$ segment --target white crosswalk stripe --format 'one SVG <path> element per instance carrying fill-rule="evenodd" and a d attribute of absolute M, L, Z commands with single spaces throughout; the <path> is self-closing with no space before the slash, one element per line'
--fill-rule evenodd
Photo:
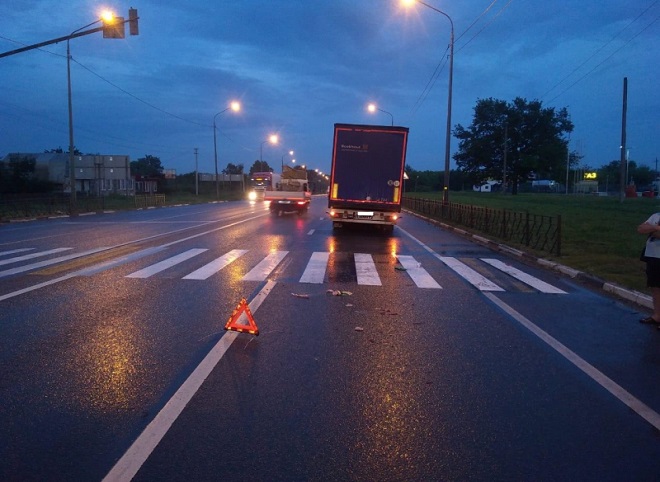
<path fill-rule="evenodd" d="M 241 279 L 244 281 L 264 281 L 277 266 L 287 255 L 289 251 L 273 251 Z"/>
<path fill-rule="evenodd" d="M 53 254 L 73 249 L 71 248 L 57 248 L 49 250 L 33 253 L 25 255 L 13 257 L 5 260 L 0 260 L 0 265 L 4 265 L 11 264 L 39 257 L 44 257 Z"/>
<path fill-rule="evenodd" d="M 107 247 L 102 247 L 81 252 L 63 256 L 34 263 L 5 270 L 0 272 L 0 278 L 22 273 L 53 265 L 75 259 L 107 250 Z M 63 250 L 67 250 L 72 248 L 63 248 L 60 250 L 50 250 L 56 252 Z"/>
<path fill-rule="evenodd" d="M 562 294 L 566 294 L 566 292 L 558 288 L 528 274 L 523 272 L 512 266 L 508 265 L 497 259 L 483 258 L 481 260 L 503 272 L 519 280 L 543 293 Z"/>
<path fill-rule="evenodd" d="M 322 284 L 324 281 L 327 265 L 330 254 L 329 252 L 314 252 L 311 257 L 299 282 L 304 283 L 313 283 Z"/>
<path fill-rule="evenodd" d="M 12 254 L 29 251 L 34 250 L 34 248 L 23 248 L 19 249 L 16 249 L 4 251 L 0 251 L 0 256 L 6 256 Z"/>
<path fill-rule="evenodd" d="M 566 294 L 566 291 L 537 278 L 500 260 L 492 258 L 480 258 L 472 260 L 471 267 L 456 258 L 433 254 L 443 264 L 480 291 L 506 291 L 499 285 L 476 270 L 482 271 L 477 262 L 486 264 L 502 273 L 498 279 L 503 280 L 504 275 L 509 276 L 527 285 L 541 293 L 550 294 Z M 337 274 L 337 258 L 330 252 L 313 252 L 306 263 L 298 283 L 325 284 L 328 267 L 333 266 L 333 276 Z M 127 278 L 145 279 L 189 260 L 209 250 L 208 249 L 194 248 L 164 259 L 125 276 Z M 233 249 L 182 277 L 186 280 L 206 280 L 248 253 L 248 249 Z M 364 253 L 352 253 L 355 272 L 354 281 L 363 286 L 382 286 L 382 281 L 372 254 Z M 399 254 L 397 259 L 404 271 L 418 288 L 427 289 L 443 289 L 434 277 L 412 256 Z M 242 277 L 242 281 L 265 281 L 288 255 L 290 251 L 273 251 L 258 262 Z M 167 248 L 156 246 L 125 256 L 100 263 L 78 271 L 75 276 L 90 276 L 141 258 L 162 252 Z M 76 259 L 108 249 L 98 248 L 0 271 L 0 278 L 33 270 Z M 0 251 L 0 256 L 20 254 L 0 261 L 0 265 L 20 262 L 69 250 L 73 248 L 60 248 L 20 255 L 35 248 L 22 248 L 6 251 Z M 352 271 L 348 265 L 342 269 Z M 351 259 L 343 256 L 339 259 Z M 293 267 L 299 263 L 290 263 Z M 508 281 L 502 281 L 506 287 Z"/>
<path fill-rule="evenodd" d="M 126 276 L 128 278 L 147 278 L 155 274 L 165 270 L 175 265 L 187 260 L 204 252 L 208 249 L 201 249 L 197 248 L 195 249 L 191 249 L 177 255 L 145 268 L 137 271 Z"/>
<path fill-rule="evenodd" d="M 402 266 L 413 281 L 419 288 L 428 288 L 441 289 L 441 287 L 429 274 L 425 269 L 421 267 L 421 264 L 416 261 L 414 257 L 406 255 L 398 255 L 397 258 Z"/>
<path fill-rule="evenodd" d="M 360 253 L 355 253 L 354 256 L 358 284 L 372 286 L 381 286 L 382 284 L 372 257 L 370 254 Z"/>
<path fill-rule="evenodd" d="M 453 270 L 471 284 L 481 291 L 503 291 L 505 290 L 479 273 L 455 258 L 451 257 L 444 257 L 436 254 L 435 256 L 446 265 Z"/>
<path fill-rule="evenodd" d="M 220 257 L 193 272 L 188 275 L 183 277 L 183 279 L 198 280 L 205 280 L 225 267 L 249 251 L 245 250 L 234 249 Z"/>

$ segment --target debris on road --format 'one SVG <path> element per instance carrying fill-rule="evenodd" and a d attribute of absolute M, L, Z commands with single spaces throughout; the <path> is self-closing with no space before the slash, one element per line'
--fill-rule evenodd
<path fill-rule="evenodd" d="M 292 296 L 299 298 L 309 299 L 311 297 L 307 294 L 305 294 L 291 293 Z"/>
<path fill-rule="evenodd" d="M 335 290 L 330 289 L 325 292 L 328 294 L 330 294 L 334 296 L 351 296 L 352 294 L 353 293 L 349 291 Z"/>
<path fill-rule="evenodd" d="M 356 326 L 355 329 L 355 331 L 362 332 L 364 331 L 364 328 L 359 326 Z"/>

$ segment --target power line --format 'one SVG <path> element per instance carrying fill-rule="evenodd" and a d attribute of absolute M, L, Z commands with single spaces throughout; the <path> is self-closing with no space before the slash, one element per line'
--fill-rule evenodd
<path fill-rule="evenodd" d="M 424 88 L 413 105 L 409 113 L 410 118 L 414 117 L 418 110 L 423 105 L 448 61 L 447 54 L 449 50 L 450 46 L 448 46 L 443 55 L 443 59 L 439 62 Z M 509 0 L 482 29 L 477 32 L 455 52 L 459 52 L 465 48 L 469 43 L 477 37 L 507 9 L 513 0 Z M 482 17 L 488 13 L 497 2 L 497 0 L 493 0 L 491 3 L 456 39 L 455 43 L 471 30 L 479 21 Z"/>
<path fill-rule="evenodd" d="M 72 61 L 103 81 L 125 94 L 138 101 L 155 110 L 172 117 L 185 122 L 199 126 L 205 127 L 212 128 L 212 125 L 208 124 L 203 124 L 184 118 L 160 108 L 136 96 L 115 84 L 74 59 Z"/>
<path fill-rule="evenodd" d="M 596 50 L 586 59 L 582 62 L 563 78 L 542 95 L 541 98 L 545 97 L 570 77 L 584 66 L 606 47 L 610 44 L 626 30 L 649 10 L 660 1 L 660 0 L 656 0 L 619 31 L 608 41 Z M 554 97 L 547 102 L 551 102 L 555 100 L 594 71 L 597 68 L 610 58 L 617 52 L 658 20 L 658 16 L 644 28 L 621 46 L 592 69 Z"/>

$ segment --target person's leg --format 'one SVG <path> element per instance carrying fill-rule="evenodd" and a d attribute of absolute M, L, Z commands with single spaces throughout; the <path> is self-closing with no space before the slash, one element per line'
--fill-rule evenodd
<path fill-rule="evenodd" d="M 660 287 L 652 287 L 651 291 L 653 302 L 653 306 L 654 310 L 653 315 L 654 320 L 658 323 L 660 323 Z"/>

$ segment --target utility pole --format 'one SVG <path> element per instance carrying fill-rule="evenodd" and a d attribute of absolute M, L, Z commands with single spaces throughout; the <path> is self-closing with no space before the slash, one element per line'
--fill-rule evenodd
<path fill-rule="evenodd" d="M 503 193 L 506 194 L 507 190 L 507 180 L 506 176 L 507 170 L 507 162 L 508 140 L 508 122 L 505 121 L 504 147 L 503 160 L 503 181 L 502 185 L 503 189 Z"/>
<path fill-rule="evenodd" d="M 626 152 L 626 129 L 627 107 L 627 77 L 624 77 L 623 90 L 622 126 L 621 137 L 620 166 L 620 202 L 622 203 L 625 196 L 625 187 L 627 171 Z"/>
<path fill-rule="evenodd" d="M 198 148 L 194 148 L 195 162 L 195 188 L 196 196 L 200 195 L 199 194 L 198 185 Z"/>

